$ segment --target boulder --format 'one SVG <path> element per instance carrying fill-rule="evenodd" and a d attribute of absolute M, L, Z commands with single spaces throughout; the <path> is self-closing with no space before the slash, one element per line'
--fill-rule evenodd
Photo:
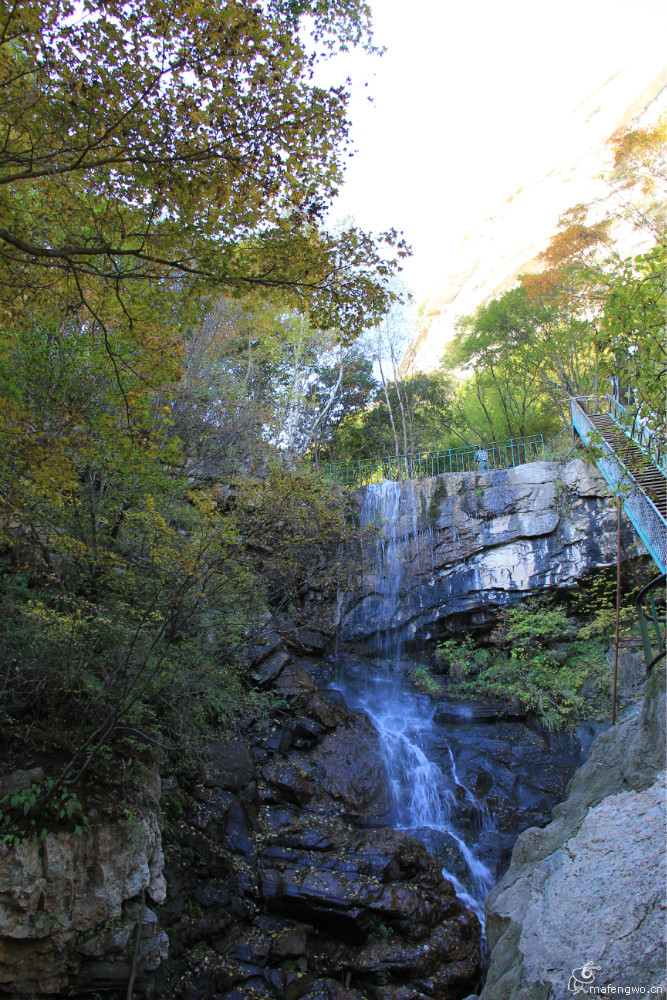
<path fill-rule="evenodd" d="M 348 716 L 347 725 L 341 726 L 326 735 L 311 753 L 311 759 L 321 770 L 321 782 L 324 789 L 341 802 L 348 813 L 358 818 L 381 817 L 390 811 L 392 802 L 387 769 L 377 731 L 364 713 L 355 713 Z"/>
<path fill-rule="evenodd" d="M 528 829 L 516 842 L 510 868 L 487 899 L 487 933 L 492 950 L 483 1000 L 537 1000 L 568 995 L 568 982 L 590 964 L 583 981 L 614 993 L 639 986 L 654 994 L 665 988 L 665 772 L 665 669 L 654 671 L 642 710 L 600 736 L 593 745 L 587 763 L 575 773 L 566 800 L 554 810 L 552 822 L 543 829 Z"/>
<path fill-rule="evenodd" d="M 291 655 L 285 650 L 280 648 L 274 648 L 270 653 L 254 666 L 250 673 L 250 677 L 259 688 L 268 688 L 273 684 L 286 664 L 290 663 L 292 659 Z"/>

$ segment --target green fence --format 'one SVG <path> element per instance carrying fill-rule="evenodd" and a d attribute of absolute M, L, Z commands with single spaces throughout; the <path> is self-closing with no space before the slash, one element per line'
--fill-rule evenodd
<path fill-rule="evenodd" d="M 528 436 L 484 443 L 473 447 L 464 447 L 438 451 L 425 452 L 360 460 L 352 463 L 335 463 L 320 466 L 322 474 L 344 486 L 362 486 L 387 480 L 396 481 L 429 477 L 447 473 L 479 471 L 508 468 L 537 460 L 546 454 L 545 445 L 542 433 Z"/>

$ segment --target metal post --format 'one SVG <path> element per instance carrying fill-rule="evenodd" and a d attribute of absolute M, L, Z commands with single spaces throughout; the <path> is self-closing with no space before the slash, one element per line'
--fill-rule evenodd
<path fill-rule="evenodd" d="M 615 648 L 613 677 L 612 694 L 612 717 L 611 722 L 614 726 L 616 719 L 617 674 L 618 668 L 619 647 L 620 635 L 620 610 L 621 588 L 621 512 L 622 506 L 620 501 L 617 501 L 617 578 L 616 601 L 616 615 Z"/>

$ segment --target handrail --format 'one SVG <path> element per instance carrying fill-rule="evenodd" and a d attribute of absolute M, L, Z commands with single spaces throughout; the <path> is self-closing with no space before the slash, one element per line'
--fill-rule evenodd
<path fill-rule="evenodd" d="M 570 422 L 548 441 L 543 445 L 543 451 L 545 455 L 550 452 L 555 453 L 558 447 L 562 442 L 563 436 L 569 433 L 573 439 L 574 435 L 574 430 Z"/>
<path fill-rule="evenodd" d="M 614 397 L 609 395 L 595 396 L 588 396 L 572 397 L 576 402 L 581 403 L 594 402 L 594 416 L 597 412 L 608 413 L 623 433 L 633 441 L 648 458 L 652 462 L 667 475 L 667 454 L 663 454 L 663 444 L 655 431 L 650 431 L 646 425 L 640 422 L 638 412 L 632 413 Z"/>
<path fill-rule="evenodd" d="M 601 453 L 595 458 L 596 464 L 613 490 L 621 493 L 621 501 L 635 529 L 662 573 L 667 570 L 667 522 L 656 506 L 644 491 L 632 473 L 604 438 L 593 442 Z M 589 445 L 597 430 L 581 403 L 597 397 L 572 397 L 571 402 L 572 424 L 585 444 Z"/>
<path fill-rule="evenodd" d="M 347 486 L 362 486 L 387 479 L 399 481 L 440 475 L 444 473 L 480 471 L 517 466 L 538 459 L 545 449 L 543 434 L 526 436 L 482 443 L 472 447 L 461 447 L 440 451 L 432 451 L 400 454 L 371 459 L 361 459 L 354 462 L 331 463 L 322 467 L 322 472 L 330 479 Z"/>
<path fill-rule="evenodd" d="M 635 603 L 637 608 L 647 673 L 651 671 L 652 667 L 666 654 L 666 637 L 664 623 L 660 623 L 652 591 L 664 585 L 667 578 L 667 574 L 663 573 L 653 579 L 640 590 L 636 598 Z M 657 653 L 655 653 L 650 636 L 649 620 L 653 627 L 657 644 Z M 650 615 L 645 614 L 644 603 L 648 604 Z"/>

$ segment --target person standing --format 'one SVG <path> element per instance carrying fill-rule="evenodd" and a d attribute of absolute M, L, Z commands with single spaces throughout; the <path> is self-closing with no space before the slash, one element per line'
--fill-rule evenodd
<path fill-rule="evenodd" d="M 475 455 L 478 471 L 488 471 L 488 455 L 487 451 L 483 449 L 481 443 Z"/>

